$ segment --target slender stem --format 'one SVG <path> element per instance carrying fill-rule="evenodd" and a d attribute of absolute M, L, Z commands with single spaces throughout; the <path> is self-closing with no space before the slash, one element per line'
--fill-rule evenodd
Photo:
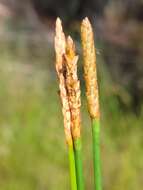
<path fill-rule="evenodd" d="M 69 160 L 69 164 L 70 176 L 71 190 L 77 190 L 76 175 L 75 163 L 74 152 L 73 145 L 68 145 Z"/>
<path fill-rule="evenodd" d="M 100 161 L 101 163 L 100 156 L 100 124 L 99 120 L 93 119 L 92 120 L 92 131 L 93 147 L 93 155 L 94 171 L 94 185 L 95 183 L 94 189 L 97 190 L 102 190 L 102 186 L 101 173 L 101 165 Z"/>
<path fill-rule="evenodd" d="M 74 142 L 74 147 L 75 159 L 76 171 L 77 187 L 78 190 L 84 190 L 84 183 L 83 170 L 82 161 L 81 146 L 81 139 L 79 138 L 77 139 L 75 139 Z"/>

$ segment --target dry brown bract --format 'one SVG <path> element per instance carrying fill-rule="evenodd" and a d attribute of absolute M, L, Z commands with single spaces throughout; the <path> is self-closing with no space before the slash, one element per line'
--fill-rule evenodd
<path fill-rule="evenodd" d="M 82 23 L 81 28 L 81 34 L 83 50 L 84 64 L 84 75 L 86 83 L 86 92 L 88 104 L 88 109 L 91 117 L 94 118 L 99 119 L 100 115 L 99 108 L 99 103 L 98 86 L 97 82 L 96 65 L 96 56 L 94 42 L 94 38 L 92 28 L 88 18 L 85 18 Z"/>
<path fill-rule="evenodd" d="M 56 22 L 56 32 L 55 41 L 56 61 L 56 69 L 59 80 L 59 84 L 60 94 L 62 105 L 62 109 L 64 120 L 64 125 L 66 138 L 67 144 L 72 143 L 72 138 L 78 138 L 80 135 L 80 104 L 81 106 L 80 97 L 80 83 L 77 76 L 77 66 L 78 56 L 75 55 L 75 46 L 71 37 L 68 37 L 66 42 L 62 27 L 61 20 L 58 18 Z"/>

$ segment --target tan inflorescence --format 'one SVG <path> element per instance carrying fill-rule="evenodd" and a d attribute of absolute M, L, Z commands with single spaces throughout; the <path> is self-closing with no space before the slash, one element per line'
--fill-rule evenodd
<path fill-rule="evenodd" d="M 66 52 L 65 56 L 66 64 L 66 82 L 68 95 L 69 99 L 69 103 L 71 112 L 71 121 L 72 119 L 71 126 L 72 134 L 74 139 L 80 137 L 80 121 L 81 123 L 80 110 L 81 103 L 80 96 L 80 83 L 78 79 L 77 72 L 77 66 L 78 56 L 75 55 L 75 45 L 71 37 L 70 36 L 67 38 L 66 47 Z"/>
<path fill-rule="evenodd" d="M 99 119 L 100 115 L 99 106 L 99 101 L 98 86 L 97 82 L 96 63 L 96 55 L 94 43 L 94 37 L 92 28 L 88 18 L 86 18 L 82 21 L 81 28 L 81 36 L 83 49 L 84 65 L 84 74 L 86 85 L 86 93 L 88 104 L 88 109 L 91 117 L 94 118 Z"/>
<path fill-rule="evenodd" d="M 65 36 L 62 29 L 62 25 L 60 19 L 58 18 L 56 22 L 56 32 L 55 41 L 56 61 L 56 69 L 59 80 L 59 84 L 60 94 L 62 105 L 62 109 L 64 120 L 64 125 L 66 138 L 67 144 L 72 143 L 72 138 L 78 138 L 80 135 L 80 104 L 81 106 L 80 97 L 80 84 L 77 75 L 77 66 L 78 56 L 75 55 L 75 46 L 71 37 L 68 37 L 65 41 Z"/>
<path fill-rule="evenodd" d="M 55 42 L 56 60 L 56 69 L 59 80 L 59 82 L 60 96 L 62 104 L 62 110 L 64 118 L 64 127 L 66 139 L 66 141 L 68 144 L 72 144 L 71 126 L 71 116 L 70 109 L 69 105 L 67 92 L 66 87 L 66 83 L 64 75 L 64 62 L 65 46 L 66 42 L 65 40 L 65 36 L 63 32 L 61 21 L 59 18 L 58 18 L 56 22 L 56 31 Z"/>

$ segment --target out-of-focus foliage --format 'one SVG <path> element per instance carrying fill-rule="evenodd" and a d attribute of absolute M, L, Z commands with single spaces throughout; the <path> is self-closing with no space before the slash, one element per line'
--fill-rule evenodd
<path fill-rule="evenodd" d="M 2 18 L 7 18 L 5 24 L 8 29 L 12 29 L 18 31 L 27 31 L 31 30 L 33 35 L 35 33 L 42 36 L 44 34 L 40 32 L 47 33 L 47 37 L 51 40 L 53 36 L 54 20 L 59 15 L 65 22 L 69 24 L 71 31 L 72 29 L 75 33 L 79 32 L 79 21 L 77 24 L 76 20 L 84 16 L 89 16 L 95 26 L 97 39 L 101 39 L 100 40 L 102 44 L 101 48 L 101 52 L 103 55 L 108 68 L 112 76 L 112 78 L 118 86 L 124 86 L 129 95 L 131 95 L 131 100 L 127 102 L 123 96 L 118 96 L 120 103 L 121 101 L 122 106 L 128 109 L 133 109 L 138 115 L 141 110 L 141 105 L 143 93 L 143 62 L 142 64 L 143 56 L 143 14 L 142 10 L 143 8 L 143 4 L 142 0 L 128 0 L 110 1 L 106 0 L 102 1 L 96 0 L 77 0 L 69 1 L 62 0 L 58 1 L 58 6 L 56 0 L 28 0 L 24 1 L 14 0 L 1 0 L 0 4 L 1 20 L 2 24 Z"/>
<path fill-rule="evenodd" d="M 103 53 L 105 57 L 105 60 L 111 72 L 112 76 L 116 83 L 125 87 L 132 98 L 131 103 L 131 107 L 138 115 L 141 108 L 140 106 L 142 101 L 143 91 L 143 44 L 143 11 L 142 13 L 143 6 L 143 2 L 139 0 L 137 1 L 117 1 L 119 2 L 111 1 L 106 7 L 104 12 L 104 16 L 100 19 L 99 24 L 99 33 L 103 43 Z"/>
<path fill-rule="evenodd" d="M 15 43 L 15 51 L 11 52 L 8 44 L 0 49 L 0 54 L 1 58 L 0 63 L 0 128 L 0 185 L 2 190 L 17 190 L 54 189 L 65 190 L 69 188 L 68 163 L 67 152 L 65 142 L 60 101 L 58 97 L 58 87 L 54 65 L 54 61 L 51 55 L 51 50 L 42 43 L 35 45 L 33 52 L 24 45 L 18 46 Z M 98 64 L 100 88 L 100 96 L 102 119 L 101 121 L 102 125 L 102 163 L 104 188 L 112 190 L 121 190 L 125 188 L 127 190 L 141 189 L 142 185 L 143 167 L 143 153 L 142 148 L 143 140 L 142 132 L 143 112 L 139 118 L 131 112 L 124 112 L 121 108 L 115 93 L 116 89 L 104 65 L 101 54 L 98 57 Z M 86 108 L 86 101 L 84 88 L 82 84 L 82 135 L 83 144 L 85 176 L 87 189 L 92 189 L 92 177 L 93 173 L 92 169 L 91 144 L 91 135 L 90 122 Z M 40 47 L 44 49 L 41 54 L 37 51 Z"/>
<path fill-rule="evenodd" d="M 62 18 L 62 20 L 67 21 L 71 21 L 71 19 L 76 19 L 86 15 L 87 16 L 92 16 L 93 14 L 100 15 L 103 13 L 104 8 L 108 1 L 109 0 L 101 0 L 103 1 L 97 0 L 71 0 L 73 1 L 67 0 L 59 0 L 58 2 L 55 0 L 27 0 L 23 1 L 15 0 L 1 0 L 1 4 L 3 4 L 9 8 L 9 9 L 15 13 L 20 16 L 20 17 L 16 19 L 23 19 L 22 17 L 24 16 L 28 16 L 31 20 L 33 16 L 34 17 L 33 11 L 36 10 L 40 16 L 45 17 L 50 17 L 55 18 L 58 16 Z M 33 5 L 33 10 L 32 8 Z"/>

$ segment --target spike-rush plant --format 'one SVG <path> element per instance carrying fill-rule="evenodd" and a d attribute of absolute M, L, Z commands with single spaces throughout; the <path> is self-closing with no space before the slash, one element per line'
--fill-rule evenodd
<path fill-rule="evenodd" d="M 80 108 L 81 104 L 80 95 L 80 83 L 78 79 L 77 72 L 77 65 L 78 57 L 75 52 L 75 44 L 70 36 L 66 38 L 62 28 L 61 20 L 57 17 L 56 24 L 55 46 L 56 56 L 56 69 L 59 81 L 60 96 L 62 104 L 62 109 L 64 121 L 64 126 L 66 141 L 68 146 L 69 158 L 70 174 L 71 186 L 71 190 L 84 190 L 84 180 L 82 163 L 81 142 L 81 125 Z M 94 40 L 92 28 L 88 18 L 85 18 L 81 25 L 81 35 L 83 51 L 84 69 L 84 75 L 86 87 L 86 94 L 88 105 L 88 109 L 91 119 L 91 123 L 93 143 L 93 152 L 94 174 L 94 178 L 95 182 L 94 187 L 95 190 L 102 190 L 101 176 L 100 161 L 100 123 L 99 100 L 98 89 L 96 67 L 96 56 L 94 44 Z"/>

